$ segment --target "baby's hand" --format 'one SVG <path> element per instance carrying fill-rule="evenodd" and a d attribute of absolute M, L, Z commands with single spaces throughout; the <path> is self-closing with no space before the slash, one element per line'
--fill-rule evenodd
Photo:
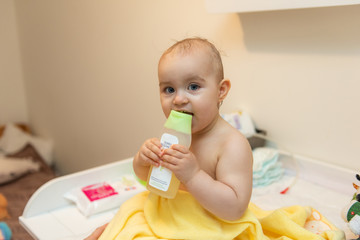
<path fill-rule="evenodd" d="M 182 183 L 186 184 L 200 169 L 199 165 L 193 153 L 186 147 L 178 144 L 174 144 L 169 148 L 163 150 L 162 157 L 161 166 L 165 167 L 172 171 L 175 175 Z"/>
<path fill-rule="evenodd" d="M 161 147 L 162 148 L 160 141 L 156 138 L 152 138 L 145 141 L 141 147 L 138 153 L 138 159 L 140 163 L 144 166 L 151 166 L 149 165 L 159 166 L 160 164 L 160 157 L 162 153 Z"/>

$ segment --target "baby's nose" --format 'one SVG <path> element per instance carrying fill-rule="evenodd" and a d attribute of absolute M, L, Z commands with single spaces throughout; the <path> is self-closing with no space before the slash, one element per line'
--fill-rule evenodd
<path fill-rule="evenodd" d="M 188 103 L 188 99 L 184 93 L 178 92 L 175 97 L 174 100 L 174 104 L 178 105 Z"/>

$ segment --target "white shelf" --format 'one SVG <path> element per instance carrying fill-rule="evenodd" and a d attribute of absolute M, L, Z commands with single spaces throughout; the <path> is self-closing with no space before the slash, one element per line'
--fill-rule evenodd
<path fill-rule="evenodd" d="M 264 11 L 279 10 L 292 9 L 311 8 L 322 7 L 339 6 L 360 4 L 360 0 L 206 0 L 206 5 L 208 12 L 213 13 L 249 12 Z"/>

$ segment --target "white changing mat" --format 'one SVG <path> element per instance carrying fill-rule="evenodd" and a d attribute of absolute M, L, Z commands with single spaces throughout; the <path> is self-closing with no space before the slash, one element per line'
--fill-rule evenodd
<path fill-rule="evenodd" d="M 98 227 L 110 221 L 118 210 L 118 208 L 113 209 L 87 217 L 81 213 L 74 203 L 64 198 L 64 194 L 75 187 L 86 186 L 91 184 L 118 178 L 125 175 L 133 174 L 132 162 L 132 158 L 124 160 L 83 171 L 57 178 L 50 181 L 37 190 L 30 199 L 25 208 L 23 214 L 19 219 L 22 225 L 35 239 L 48 240 L 58 240 L 83 239 Z M 122 196 L 122 203 L 136 194 L 145 190 L 145 186 L 139 185 L 137 189 L 130 191 Z"/>
<path fill-rule="evenodd" d="M 46 184 L 37 191 L 28 202 L 23 214 L 20 218 L 20 222 L 29 232 L 36 239 L 47 240 L 82 239 L 88 235 L 94 230 L 105 223 L 109 222 L 117 211 L 116 209 L 97 214 L 87 218 L 83 216 L 75 206 L 63 198 L 63 194 L 77 184 L 78 186 L 87 185 L 93 182 L 104 180 L 124 174 L 133 173 L 132 166 L 132 159 L 127 159 L 121 161 L 55 179 Z M 277 182 L 265 187 L 254 188 L 251 201 L 263 209 L 270 210 L 285 206 L 296 205 L 304 205 L 311 206 L 318 210 L 329 220 L 338 227 L 342 229 L 349 235 L 346 224 L 341 218 L 340 211 L 351 199 L 354 192 L 352 185 L 356 172 L 351 170 L 346 169 L 316 161 L 299 156 L 294 156 L 298 163 L 299 177 L 295 185 L 285 194 L 279 194 L 291 183 L 295 176 L 294 165 L 293 161 L 285 158 L 281 158 L 283 165 L 286 170 L 285 175 L 280 182 Z M 124 196 L 124 201 L 131 196 Z M 146 189 L 138 189 L 138 193 Z"/>

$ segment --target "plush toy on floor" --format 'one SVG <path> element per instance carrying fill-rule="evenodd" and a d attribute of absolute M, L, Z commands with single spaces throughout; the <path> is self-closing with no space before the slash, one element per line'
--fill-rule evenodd
<path fill-rule="evenodd" d="M 12 233 L 10 229 L 6 223 L 1 221 L 1 220 L 9 218 L 9 215 L 7 211 L 7 203 L 8 205 L 6 198 L 0 192 L 0 240 L 10 240 L 12 236 Z"/>
<path fill-rule="evenodd" d="M 350 203 L 346 206 L 344 208 L 342 212 L 342 217 L 348 224 L 348 226 L 352 233 L 353 233 L 359 237 L 355 240 L 360 240 L 360 188 L 358 184 L 353 183 L 353 185 L 356 190 L 356 191 Z M 356 177 L 360 182 L 360 175 L 356 173 Z"/>
<path fill-rule="evenodd" d="M 7 204 L 8 206 L 7 199 L 4 197 L 5 196 L 0 193 L 0 220 L 1 222 L 4 218 L 5 219 L 9 218 L 9 215 L 7 209 Z"/>

